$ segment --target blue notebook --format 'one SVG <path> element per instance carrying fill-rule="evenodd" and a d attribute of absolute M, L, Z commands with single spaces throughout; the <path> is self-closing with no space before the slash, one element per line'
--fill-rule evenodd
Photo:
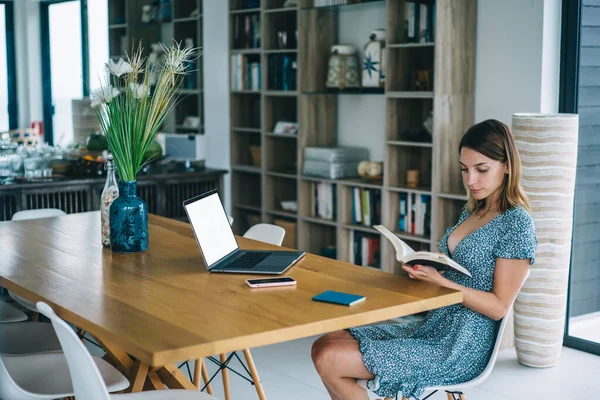
<path fill-rule="evenodd" d="M 349 306 L 362 302 L 366 299 L 364 296 L 328 290 L 320 294 L 313 297 L 312 300 L 317 301 L 337 304 Z"/>

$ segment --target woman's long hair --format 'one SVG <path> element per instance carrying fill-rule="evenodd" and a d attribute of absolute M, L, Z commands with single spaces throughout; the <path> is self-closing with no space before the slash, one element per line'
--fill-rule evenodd
<path fill-rule="evenodd" d="M 498 120 L 489 119 L 472 126 L 461 139 L 459 146 L 459 153 L 465 147 L 473 150 L 489 158 L 506 164 L 508 173 L 504 175 L 498 207 L 501 213 L 510 208 L 521 205 L 530 213 L 530 205 L 528 197 L 524 192 L 520 183 L 521 175 L 521 161 L 514 137 L 509 127 Z M 474 213 L 485 206 L 485 200 L 477 201 L 469 190 L 467 206 L 469 212 Z"/>

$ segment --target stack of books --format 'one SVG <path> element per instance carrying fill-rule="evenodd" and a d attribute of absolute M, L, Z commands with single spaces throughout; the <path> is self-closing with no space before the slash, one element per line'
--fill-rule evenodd
<path fill-rule="evenodd" d="M 336 184 L 322 182 L 313 184 L 313 194 L 311 204 L 312 216 L 315 217 L 330 220 L 336 220 Z"/>
<path fill-rule="evenodd" d="M 360 162 L 368 159 L 369 154 L 367 148 L 353 147 L 306 147 L 304 151 L 303 174 L 307 176 L 314 176 L 332 179 L 338 179 L 354 177 L 358 177 L 357 167 Z"/>

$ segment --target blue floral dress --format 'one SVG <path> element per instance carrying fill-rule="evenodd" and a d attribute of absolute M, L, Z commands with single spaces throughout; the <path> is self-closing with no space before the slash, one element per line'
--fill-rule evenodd
<path fill-rule="evenodd" d="M 404 397 L 419 398 L 427 387 L 457 384 L 476 378 L 487 365 L 495 340 L 497 322 L 460 304 L 429 311 L 423 320 L 401 325 L 376 325 L 348 329 L 353 337 L 359 341 L 361 353 L 367 369 L 376 376 L 368 382 L 368 388 L 379 396 L 394 398 L 400 391 Z M 519 259 L 530 259 L 533 265 L 537 241 L 533 219 L 521 205 L 505 211 L 480 228 L 463 238 L 457 245 L 452 256 L 448 251 L 447 238 L 470 214 L 466 209 L 462 210 L 458 223 L 447 230 L 440 243 L 440 250 L 471 271 L 472 278 L 456 272 L 447 271 L 445 277 L 457 283 L 471 288 L 488 292 L 492 291 L 496 258 Z"/>

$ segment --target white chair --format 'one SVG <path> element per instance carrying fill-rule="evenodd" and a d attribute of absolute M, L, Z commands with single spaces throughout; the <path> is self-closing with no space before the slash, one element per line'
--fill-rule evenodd
<path fill-rule="evenodd" d="M 4 301 L 0 301 L 0 323 L 12 323 L 26 321 L 28 317 L 25 313 L 13 305 Z"/>
<path fill-rule="evenodd" d="M 25 220 L 46 218 L 63 216 L 67 215 L 65 212 L 59 209 L 49 208 L 45 208 L 43 209 L 39 209 L 20 211 L 16 213 L 12 216 L 12 221 L 20 221 Z M 19 296 L 9 291 L 9 296 L 19 304 L 30 311 L 34 312 L 33 321 L 37 320 L 37 311 L 36 307 L 34 303 Z"/>
<path fill-rule="evenodd" d="M 57 217 L 67 215 L 64 211 L 57 209 L 49 208 L 44 209 L 40 209 L 20 211 L 14 214 L 12 218 L 12 221 L 26 220 L 31 219 L 37 219 L 53 217 Z"/>
<path fill-rule="evenodd" d="M 276 225 L 263 223 L 260 223 L 253 226 L 244 233 L 243 237 L 279 246 L 281 245 L 284 239 L 286 232 L 282 227 Z"/>
<path fill-rule="evenodd" d="M 36 313 L 37 313 L 37 309 L 35 303 L 28 300 L 10 291 L 8 293 L 11 298 L 20 305 L 25 308 Z"/>
<path fill-rule="evenodd" d="M 234 220 L 234 218 L 228 215 L 228 220 L 231 226 L 233 224 Z"/>
<path fill-rule="evenodd" d="M 449 399 L 453 398 L 456 394 L 460 400 L 466 400 L 463 390 L 468 388 L 477 386 L 483 383 L 491 373 L 498 355 L 502 339 L 503 334 L 509 319 L 510 313 L 513 307 L 516 296 L 512 301 L 508 311 L 504 318 L 501 321 L 499 326 L 493 350 L 487 365 L 480 375 L 469 381 L 453 385 L 427 388 L 425 391 L 434 393 L 443 390 L 448 394 Z M 357 382 L 362 388 L 367 389 L 367 380 L 357 380 Z M 530 275 L 530 271 L 528 271 L 522 283 L 519 291 Z"/>
<path fill-rule="evenodd" d="M 49 318 L 53 325 L 63 349 L 71 376 L 74 392 L 77 399 L 95 400 L 126 399 L 158 400 L 158 399 L 181 400 L 218 400 L 214 397 L 200 392 L 184 390 L 155 391 L 120 395 L 109 395 L 110 388 L 107 388 L 100 369 L 100 365 L 88 352 L 77 336 L 67 323 L 58 317 L 46 303 L 38 302 L 36 307 L 40 313 Z"/>
<path fill-rule="evenodd" d="M 52 325 L 48 323 L 32 322 L 17 322 L 19 323 L 0 324 L 0 355 L 15 355 L 36 354 L 52 352 L 61 352 L 62 350 L 58 339 Z"/>

